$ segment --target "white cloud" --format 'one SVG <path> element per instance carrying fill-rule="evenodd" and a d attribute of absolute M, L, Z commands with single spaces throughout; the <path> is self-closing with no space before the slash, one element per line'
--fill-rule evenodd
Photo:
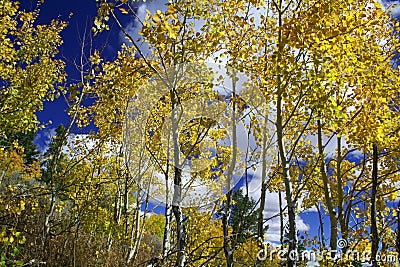
<path fill-rule="evenodd" d="M 148 44 L 142 41 L 139 41 L 142 35 L 139 35 L 139 31 L 141 28 L 141 22 L 143 22 L 146 16 L 146 10 L 153 14 L 158 10 L 165 12 L 167 8 L 166 4 L 169 2 L 165 0 L 159 0 L 155 1 L 151 1 L 146 3 L 141 3 L 137 10 L 136 14 L 139 20 L 135 20 L 130 22 L 126 25 L 124 29 L 133 39 L 139 47 L 145 56 L 150 56 L 150 52 Z M 126 43 L 127 45 L 131 45 L 130 40 L 129 42 L 121 31 L 120 35 L 120 39 L 122 43 Z"/>
<path fill-rule="evenodd" d="M 279 206 L 279 193 L 267 191 L 266 195 L 264 213 L 264 218 L 269 220 L 265 223 L 268 225 L 268 229 L 266 232 L 267 236 L 265 241 L 275 243 L 275 244 L 280 243 L 280 234 L 281 224 L 279 214 L 280 209 Z M 254 175 L 251 180 L 249 184 L 249 194 L 252 198 L 256 200 L 260 199 L 261 193 L 261 166 L 255 171 L 257 172 L 251 173 Z M 296 217 L 296 224 L 297 230 L 301 232 L 310 230 L 310 226 L 298 215 Z M 283 191 L 282 196 L 282 207 L 286 207 L 285 195 Z M 288 222 L 287 217 L 285 217 L 283 221 L 285 226 Z M 299 200 L 297 205 L 301 205 L 301 200 Z M 246 188 L 241 188 L 244 190 Z"/>
<path fill-rule="evenodd" d="M 62 152 L 66 154 L 70 157 L 72 158 L 81 157 L 88 154 L 89 151 L 94 149 L 98 141 L 97 141 L 88 134 L 71 134 L 67 136 L 67 141 L 65 145 L 63 147 Z"/>
<path fill-rule="evenodd" d="M 43 130 L 38 132 L 36 135 L 34 140 L 33 143 L 36 144 L 37 150 L 43 154 L 46 152 L 52 140 L 52 139 L 56 134 L 56 128 L 47 128 Z"/>

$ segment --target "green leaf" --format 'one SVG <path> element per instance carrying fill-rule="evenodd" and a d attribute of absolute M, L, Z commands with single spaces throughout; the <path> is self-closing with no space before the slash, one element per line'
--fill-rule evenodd
<path fill-rule="evenodd" d="M 11 254 L 14 258 L 17 254 L 18 256 L 19 251 L 18 248 L 15 247 L 12 251 Z"/>

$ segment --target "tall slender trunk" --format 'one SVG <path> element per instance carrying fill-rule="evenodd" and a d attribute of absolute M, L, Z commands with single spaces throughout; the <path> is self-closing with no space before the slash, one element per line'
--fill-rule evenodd
<path fill-rule="evenodd" d="M 334 251 L 336 250 L 337 246 L 338 237 L 337 220 L 331 195 L 331 191 L 328 176 L 326 172 L 325 165 L 325 158 L 323 145 L 322 134 L 322 125 L 320 120 L 317 121 L 318 127 L 318 149 L 320 164 L 320 171 L 322 178 L 324 186 L 324 190 L 325 202 L 328 210 L 330 221 L 330 248 L 333 252 L 331 256 L 335 257 L 336 253 Z"/>
<path fill-rule="evenodd" d="M 77 266 L 76 265 L 76 242 L 78 238 L 79 230 L 81 222 L 81 221 L 80 217 L 79 220 L 75 230 L 75 233 L 73 239 L 73 254 L 72 259 L 73 265 L 72 263 L 73 267 Z"/>
<path fill-rule="evenodd" d="M 320 228 L 321 240 L 321 250 L 325 249 L 325 238 L 323 222 L 321 209 L 320 208 L 320 204 L 318 203 L 317 202 L 316 206 L 318 214 L 320 227 L 318 228 Z"/>
<path fill-rule="evenodd" d="M 396 240 L 395 245 L 397 253 L 400 254 L 400 203 L 399 201 L 397 208 L 397 223 L 396 236 Z"/>
<path fill-rule="evenodd" d="M 289 242 L 289 248 L 287 262 L 288 267 L 292 267 L 297 265 L 297 261 L 289 255 L 294 255 L 297 251 L 296 221 L 295 220 L 295 202 L 293 201 L 292 188 L 289 171 L 289 164 L 286 153 L 286 146 L 284 140 L 283 117 L 283 96 L 285 87 L 282 83 L 282 70 L 281 63 L 284 46 L 282 33 L 283 17 L 282 0 L 279 0 L 278 7 L 278 24 L 279 28 L 278 33 L 278 44 L 277 67 L 277 75 L 276 79 L 277 89 L 277 106 L 276 125 L 277 135 L 278 151 L 280 158 L 283 178 L 287 203 L 289 228 L 288 234 Z"/>
<path fill-rule="evenodd" d="M 280 244 L 283 244 L 284 242 L 284 230 L 285 226 L 284 221 L 284 210 L 282 206 L 283 204 L 282 196 L 282 192 L 280 191 L 278 192 L 279 208 L 280 226 Z"/>
<path fill-rule="evenodd" d="M 121 221 L 122 211 L 123 206 L 122 208 L 123 197 L 121 181 L 120 177 L 118 177 L 117 182 L 117 191 L 114 198 L 114 212 L 113 216 L 114 222 L 118 225 L 119 225 Z M 113 244 L 112 228 L 110 228 L 109 231 L 107 241 L 107 251 L 110 252 Z"/>
<path fill-rule="evenodd" d="M 223 233 L 223 247 L 226 260 L 226 267 L 232 267 L 234 263 L 234 247 L 231 247 L 231 239 L 229 235 L 229 224 L 231 216 L 232 201 L 231 180 L 232 180 L 237 159 L 237 143 L 236 120 L 235 114 L 236 112 L 236 76 L 234 72 L 232 79 L 232 96 L 233 100 L 232 102 L 233 106 L 232 108 L 233 110 L 231 118 L 232 128 L 232 161 L 231 161 L 227 171 L 227 189 L 229 190 L 226 195 L 226 200 L 224 204 L 224 211 L 222 215 Z"/>
<path fill-rule="evenodd" d="M 128 178 L 126 173 L 124 181 L 123 204 L 123 211 L 124 221 L 123 221 L 125 229 L 125 236 L 128 236 L 129 232 L 129 214 L 128 210 L 129 202 L 129 195 L 128 182 Z"/>
<path fill-rule="evenodd" d="M 141 222 L 140 215 L 140 206 L 138 209 L 136 206 L 135 215 L 135 222 L 132 222 L 133 225 L 132 225 L 130 233 L 130 240 L 131 244 L 129 248 L 127 259 L 127 263 L 128 265 L 135 260 L 140 243 L 141 239 L 140 222 Z"/>
<path fill-rule="evenodd" d="M 288 255 L 295 255 L 297 248 L 296 228 L 295 215 L 295 204 L 292 198 L 292 188 L 290 179 L 289 168 L 289 164 L 286 157 L 286 151 L 284 142 L 283 137 L 282 118 L 280 112 L 281 112 L 282 98 L 280 94 L 278 97 L 278 103 L 277 126 L 277 135 L 279 152 L 282 166 L 283 179 L 284 181 L 286 198 L 288 210 L 289 231 L 288 232 L 289 244 L 289 248 Z M 296 260 L 289 256 L 288 257 L 288 267 L 292 267 L 297 265 Z"/>
<path fill-rule="evenodd" d="M 222 217 L 223 231 L 223 245 L 224 253 L 226 260 L 226 266 L 228 267 L 232 267 L 233 265 L 233 250 L 230 245 L 229 226 L 229 222 L 231 213 L 232 195 L 232 191 L 229 191 L 226 195 L 226 199 L 224 208 L 224 212 Z"/>
<path fill-rule="evenodd" d="M 338 203 L 338 213 L 337 217 L 339 221 L 341 232 L 342 239 L 347 240 L 348 238 L 348 229 L 345 218 L 344 209 L 343 204 L 344 206 L 344 200 L 343 181 L 341 169 L 342 157 L 341 141 L 341 137 L 337 137 L 337 152 L 338 150 L 337 161 L 336 171 L 337 181 Z M 343 248 L 343 251 L 346 252 L 347 248 Z"/>
<path fill-rule="evenodd" d="M 164 264 L 168 264 L 164 260 L 167 259 L 169 252 L 170 254 L 171 246 L 171 224 L 172 210 L 172 206 L 170 205 L 170 201 L 169 196 L 170 192 L 168 174 L 168 167 L 167 165 L 167 170 L 165 174 L 166 199 L 165 210 L 165 220 L 164 231 L 163 240 L 162 255 L 163 259 L 162 266 L 167 266 Z"/>
<path fill-rule="evenodd" d="M 379 246 L 379 240 L 377 224 L 376 215 L 377 217 L 376 206 L 376 201 L 378 185 L 378 148 L 376 144 L 373 144 L 373 156 L 372 181 L 371 204 L 371 211 L 370 215 L 371 219 L 371 250 L 372 254 L 371 257 L 372 261 L 372 265 L 373 267 L 377 267 L 379 265 L 376 259 L 377 254 Z"/>
<path fill-rule="evenodd" d="M 277 109 L 276 122 L 277 136 L 278 150 L 280 157 L 282 172 L 285 188 L 285 193 L 287 202 L 288 212 L 289 229 L 288 233 L 289 243 L 288 260 L 287 258 L 288 267 L 292 267 L 297 265 L 296 260 L 289 255 L 294 255 L 297 251 L 296 225 L 295 216 L 295 204 L 293 200 L 292 191 L 292 187 L 290 179 L 289 164 L 286 153 L 286 146 L 284 140 L 283 117 L 283 93 L 285 87 L 282 84 L 282 67 L 279 65 L 282 59 L 283 47 L 282 32 L 281 28 L 283 24 L 282 0 L 279 1 L 278 16 L 279 29 L 278 32 L 278 54 L 277 61 L 278 59 L 277 70 Z"/>
<path fill-rule="evenodd" d="M 134 262 L 138 254 L 144 230 L 144 227 L 146 223 L 146 213 L 148 206 L 149 197 L 148 195 L 146 196 L 145 205 L 144 211 L 145 211 L 141 219 L 140 211 L 141 213 L 141 206 L 140 197 L 139 193 L 136 197 L 136 204 L 134 216 L 135 216 L 135 221 L 131 223 L 130 240 L 131 244 L 128 255 L 127 259 L 127 263 L 128 265 L 132 262 Z"/>
<path fill-rule="evenodd" d="M 181 207 L 181 199 L 182 193 L 181 182 L 181 170 L 177 167 L 175 167 L 174 182 L 174 190 L 172 210 L 176 221 L 177 244 L 177 248 L 178 252 L 177 257 L 175 264 L 175 267 L 185 267 L 186 255 L 186 230 L 184 224 L 184 220 L 183 213 Z"/>
<path fill-rule="evenodd" d="M 172 209 L 171 205 L 167 202 L 166 204 L 165 211 L 165 224 L 164 228 L 163 245 L 162 251 L 163 259 L 166 259 L 170 251 L 171 247 L 171 235 L 170 231 L 171 223 Z"/>
<path fill-rule="evenodd" d="M 52 216 L 54 212 L 56 204 L 56 199 L 55 201 L 56 196 L 55 195 L 55 191 L 53 183 L 53 181 L 51 181 L 50 190 L 51 190 L 50 207 L 47 213 L 46 214 L 44 224 L 44 229 L 42 241 L 44 247 L 47 240 L 48 236 L 49 235 L 51 226 L 50 225 L 50 219 Z M 51 179 L 53 180 L 53 176 Z"/>
<path fill-rule="evenodd" d="M 261 178 L 262 180 L 261 187 L 260 206 L 258 216 L 258 220 L 257 237 L 258 237 L 260 241 L 264 239 L 264 214 L 265 204 L 267 185 L 266 172 L 266 168 L 267 140 L 267 131 L 266 127 L 268 122 L 268 118 L 269 117 L 265 116 L 264 123 L 262 146 L 262 171 Z M 260 249 L 261 247 L 262 249 L 262 243 L 261 245 Z"/>
<path fill-rule="evenodd" d="M 130 220 L 130 215 L 128 210 L 129 202 L 129 196 L 128 183 L 127 172 L 124 176 L 123 185 L 123 196 L 122 194 L 123 200 L 123 204 L 122 211 L 123 221 L 122 221 L 124 229 L 124 235 L 127 239 L 128 238 L 130 234 L 129 228 Z M 123 251 L 123 255 L 126 255 L 126 259 L 129 259 L 129 255 L 131 250 L 131 246 L 127 247 L 124 247 L 122 253 Z"/>
<path fill-rule="evenodd" d="M 171 263 L 168 260 L 169 253 L 171 252 L 171 230 L 172 210 L 172 206 L 170 203 L 171 199 L 170 198 L 171 189 L 169 183 L 169 170 L 170 166 L 168 163 L 166 166 L 166 170 L 164 174 L 165 176 L 165 191 L 166 189 L 165 198 L 166 196 L 165 203 L 165 221 L 163 239 L 162 253 L 163 261 L 161 262 L 161 266 L 169 266 L 167 265 Z M 170 152 L 168 149 L 167 154 L 167 158 L 170 158 Z M 168 148 L 170 145 L 170 138 L 168 138 Z"/>
<path fill-rule="evenodd" d="M 182 199 L 182 171 L 180 168 L 179 142 L 178 127 L 178 120 L 175 108 L 178 103 L 176 97 L 176 92 L 173 88 L 170 92 L 171 97 L 172 109 L 172 132 L 173 138 L 172 138 L 174 150 L 174 190 L 172 204 L 172 209 L 176 222 L 177 246 L 177 256 L 175 264 L 175 267 L 185 267 L 186 263 L 186 232 L 184 224 L 184 218 L 181 205 Z"/>

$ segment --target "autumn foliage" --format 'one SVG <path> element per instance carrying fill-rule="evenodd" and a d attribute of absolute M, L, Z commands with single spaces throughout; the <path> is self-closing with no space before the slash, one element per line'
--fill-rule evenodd
<path fill-rule="evenodd" d="M 398 21 L 376 1 L 340 0 L 251 0 L 169 1 L 164 11 L 147 12 L 144 19 L 136 17 L 141 2 L 122 0 L 97 0 L 98 14 L 93 20 L 92 38 L 107 30 L 112 20 L 125 39 L 113 61 L 106 61 L 101 50 L 83 51 L 80 73 L 80 82 L 70 81 L 63 60 L 56 56 L 63 41 L 60 34 L 68 23 L 55 19 L 44 25 L 37 24 L 41 0 L 33 11 L 23 11 L 17 1 L 0 0 L 0 266 L 290 266 L 305 266 L 309 260 L 287 256 L 313 250 L 319 257 L 319 266 L 361 266 L 362 262 L 353 258 L 336 257 L 350 251 L 371 251 L 369 262 L 374 266 L 397 266 L 400 250 L 399 153 L 400 141 L 399 84 L 400 80 L 397 58 L 399 52 Z M 173 129 L 177 107 L 198 98 L 224 102 L 243 122 L 243 130 L 250 141 L 239 149 L 240 136 L 234 116 L 229 117 L 232 136 L 230 145 L 220 145 L 229 131 L 211 119 L 196 117 Z M 240 188 L 223 192 L 219 198 L 206 203 L 193 202 L 190 207 L 177 204 L 175 195 L 168 195 L 172 188 L 183 188 L 185 180 L 220 182 L 237 174 L 228 166 L 235 159 L 242 170 Z M 42 110 L 45 101 L 52 101 L 61 95 L 68 107 L 69 124 L 58 127 L 45 153 L 38 153 L 32 145 L 34 134 L 45 124 L 38 121 L 36 112 Z M 206 62 L 224 65 L 232 69 L 232 94 L 224 95 L 213 87 L 212 75 L 200 66 Z M 142 93 L 149 81 L 170 89 L 149 108 L 147 121 L 133 121 L 146 108 L 134 104 L 155 92 Z M 207 169 L 184 172 L 176 162 L 177 157 L 193 161 L 201 156 L 214 157 Z M 262 97 L 248 100 L 236 91 L 237 73 L 243 73 Z M 313 233 L 298 231 L 298 215 L 311 210 L 320 220 L 312 223 Z M 265 212 L 269 207 L 267 194 L 279 195 L 279 211 L 268 219 Z M 197 64 L 198 68 L 188 68 L 173 87 L 169 75 L 183 64 Z M 136 20 L 140 40 L 125 30 L 123 22 L 127 15 Z M 167 119 L 172 121 L 171 140 L 163 136 Z M 74 128 L 95 127 L 89 134 L 74 134 Z M 216 149 L 204 152 L 202 139 L 214 145 Z M 277 232 L 280 239 L 266 249 L 266 244 Z M 204 75 L 202 82 L 187 81 L 187 77 Z M 146 130 L 126 132 L 127 126 L 141 128 Z M 279 221 L 279 229 L 269 228 L 273 221 Z M 270 253 L 266 259 L 260 259 L 260 251 Z M 289 251 L 282 257 L 278 257 L 280 250 Z M 170 154 L 165 151 L 165 146 L 174 148 Z M 152 199 L 159 193 L 166 199 Z M 327 249 L 337 253 L 322 254 Z"/>

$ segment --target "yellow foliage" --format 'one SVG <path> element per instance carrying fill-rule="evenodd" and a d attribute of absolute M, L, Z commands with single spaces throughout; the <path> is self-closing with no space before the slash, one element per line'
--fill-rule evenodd
<path fill-rule="evenodd" d="M 0 67 L 0 78 L 2 82 L 0 89 L 0 136 L 6 132 L 28 131 L 37 127 L 39 123 L 36 116 L 36 111 L 43 109 L 43 100 L 52 100 L 56 91 L 55 84 L 64 81 L 64 76 L 63 69 L 64 65 L 62 61 L 54 59 L 58 52 L 58 48 L 62 43 L 60 32 L 65 28 L 66 24 L 60 21 L 54 20 L 48 25 L 35 25 L 38 15 L 38 11 L 28 12 L 19 10 L 19 4 L 17 1 L 5 0 L 1 0 L 0 23 Z"/>

